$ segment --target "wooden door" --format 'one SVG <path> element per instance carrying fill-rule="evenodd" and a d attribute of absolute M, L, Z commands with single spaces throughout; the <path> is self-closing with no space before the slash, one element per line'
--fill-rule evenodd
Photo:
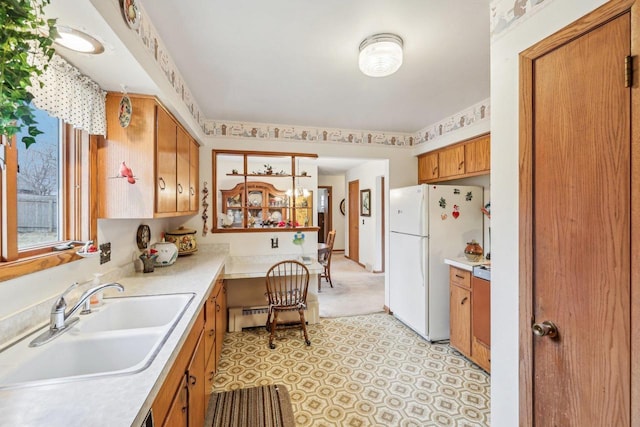
<path fill-rule="evenodd" d="M 220 279 L 220 288 L 218 293 L 216 296 L 216 331 L 215 354 L 215 360 L 214 369 L 216 373 L 218 364 L 220 359 L 227 327 L 228 318 L 227 311 L 227 304 L 226 285 L 222 279 Z"/>
<path fill-rule="evenodd" d="M 464 156 L 464 145 L 457 145 L 453 147 L 441 150 L 438 155 L 439 173 L 440 178 L 462 175 L 465 173 Z"/>
<path fill-rule="evenodd" d="M 349 202 L 349 216 L 348 220 L 349 240 L 349 258 L 355 262 L 359 262 L 359 219 L 360 215 L 359 196 L 359 181 L 357 180 L 349 182 L 349 196 L 348 194 Z"/>
<path fill-rule="evenodd" d="M 156 420 L 159 426 L 166 427 L 188 427 L 188 421 L 187 413 L 188 407 L 188 401 L 187 380 L 186 375 L 182 375 L 182 380 L 167 413 L 166 417 L 162 423 L 158 420 Z"/>
<path fill-rule="evenodd" d="M 190 139 L 188 133 L 178 126 L 177 130 L 176 151 L 176 186 L 177 208 L 177 212 L 184 212 L 189 211 L 190 205 L 190 196 L 189 192 L 190 186 Z"/>
<path fill-rule="evenodd" d="M 456 285 L 450 284 L 450 342 L 451 346 L 457 349 L 467 357 L 471 357 L 471 294 L 470 290 L 464 288 Z"/>
<path fill-rule="evenodd" d="M 170 115 L 161 108 L 156 106 L 157 127 L 156 144 L 156 212 L 161 213 L 167 213 L 176 212 L 176 151 L 177 125 Z"/>
<path fill-rule="evenodd" d="M 193 212 L 197 212 L 199 208 L 199 149 L 200 147 L 196 140 L 191 139 L 190 142 L 189 167 L 189 210 Z"/>
<path fill-rule="evenodd" d="M 465 153 L 464 157 L 465 165 L 465 174 L 469 174 L 478 172 L 489 171 L 490 169 L 490 136 L 488 134 L 477 138 L 470 142 L 464 145 Z"/>
<path fill-rule="evenodd" d="M 188 396 L 189 396 L 188 411 L 188 426 L 204 426 L 206 407 L 206 400 L 208 396 L 206 392 L 206 385 L 207 383 L 205 373 L 206 366 L 205 355 L 206 350 L 203 336 L 205 331 L 202 331 L 191 360 L 187 368 Z"/>
<path fill-rule="evenodd" d="M 439 177 L 438 168 L 438 152 L 429 153 L 423 154 L 418 157 L 418 179 L 419 183 L 424 183 L 429 182 Z"/>
<path fill-rule="evenodd" d="M 611 20 L 620 12 L 610 12 L 617 6 L 609 4 L 549 39 L 523 53 L 521 59 L 521 284 L 521 347 L 524 371 L 521 376 L 521 426 L 629 426 L 631 409 L 631 306 L 630 171 L 631 161 L 631 90 L 625 87 L 624 70 L 625 57 L 630 54 L 630 12 Z M 557 336 L 553 337 L 553 327 L 545 320 L 557 325 Z M 602 10 L 609 10 L 609 16 L 601 16 Z"/>

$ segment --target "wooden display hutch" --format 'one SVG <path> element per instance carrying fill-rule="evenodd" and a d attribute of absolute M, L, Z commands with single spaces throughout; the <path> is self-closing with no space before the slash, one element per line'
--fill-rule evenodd
<path fill-rule="evenodd" d="M 312 191 L 306 196 L 295 197 L 296 203 L 292 206 L 293 197 L 288 196 L 286 191 L 277 189 L 272 184 L 264 182 L 252 182 L 239 183 L 231 190 L 221 190 L 222 200 L 222 214 L 234 216 L 233 222 L 229 228 L 244 228 L 243 219 L 247 216 L 247 228 L 252 228 L 270 226 L 278 226 L 280 222 L 288 223 L 294 216 L 292 212 L 295 207 L 295 218 L 299 227 L 307 227 L 312 226 Z"/>
<path fill-rule="evenodd" d="M 278 153 L 268 152 L 248 152 L 228 150 L 213 150 L 215 194 L 220 200 L 214 199 L 215 204 L 221 210 L 215 210 L 212 231 L 217 232 L 262 231 L 318 230 L 313 225 L 313 192 L 305 188 L 304 180 L 311 177 L 299 165 L 300 158 L 317 158 L 315 154 Z M 230 165 L 218 159 L 231 157 L 239 167 L 230 169 Z M 277 162 L 275 169 L 270 166 L 270 162 Z M 218 168 L 224 168 L 216 174 Z M 224 169 L 230 171 L 225 174 Z"/>

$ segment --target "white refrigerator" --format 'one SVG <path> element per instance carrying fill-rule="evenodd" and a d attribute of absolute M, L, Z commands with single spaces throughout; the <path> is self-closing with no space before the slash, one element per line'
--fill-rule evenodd
<path fill-rule="evenodd" d="M 428 341 L 444 340 L 449 338 L 449 266 L 444 263 L 445 258 L 464 257 L 464 248 L 473 238 L 482 245 L 483 229 L 483 219 L 481 209 L 483 205 L 483 188 L 474 186 L 438 185 L 421 185 L 394 189 L 390 190 L 390 282 L 389 307 L 396 317 Z"/>

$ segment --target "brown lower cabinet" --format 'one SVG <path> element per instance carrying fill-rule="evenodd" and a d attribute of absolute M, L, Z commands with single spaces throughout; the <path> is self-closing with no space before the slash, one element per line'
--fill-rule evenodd
<path fill-rule="evenodd" d="M 490 373 L 490 282 L 472 276 L 471 272 L 451 266 L 450 271 L 450 345 L 486 371 Z"/>
<path fill-rule="evenodd" d="M 224 281 L 219 277 L 215 281 L 214 288 L 199 313 L 193 326 L 170 371 L 152 405 L 153 416 L 155 425 L 172 427 L 177 426 L 203 426 L 209 399 L 227 325 L 226 290 Z"/>

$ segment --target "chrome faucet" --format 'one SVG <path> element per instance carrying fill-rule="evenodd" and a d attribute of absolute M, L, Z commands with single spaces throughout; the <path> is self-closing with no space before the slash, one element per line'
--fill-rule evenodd
<path fill-rule="evenodd" d="M 71 318 L 82 306 L 83 310 L 79 314 L 87 314 L 91 312 L 90 303 L 90 298 L 95 294 L 109 288 L 117 288 L 120 292 L 124 291 L 124 287 L 118 283 L 109 283 L 99 285 L 84 292 L 74 306 L 66 312 L 67 304 L 65 296 L 79 286 L 77 282 L 73 284 L 58 297 L 54 303 L 51 310 L 49 329 L 34 339 L 29 345 L 33 347 L 39 346 L 48 342 L 65 332 L 79 320 L 77 317 Z"/>

